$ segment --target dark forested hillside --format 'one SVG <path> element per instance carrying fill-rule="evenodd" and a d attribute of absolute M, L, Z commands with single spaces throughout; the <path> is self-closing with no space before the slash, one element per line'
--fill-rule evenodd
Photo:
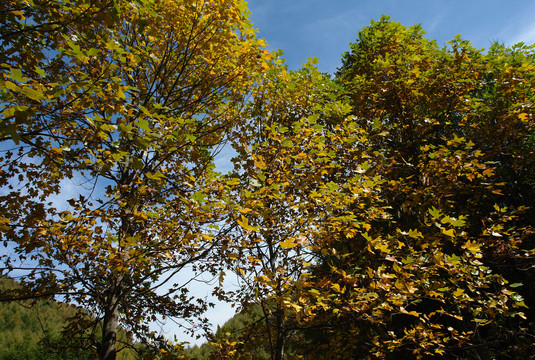
<path fill-rule="evenodd" d="M 92 359 L 96 356 L 90 346 L 80 346 L 80 342 L 75 342 L 73 336 L 63 334 L 64 327 L 68 318 L 76 314 L 76 308 L 53 300 L 44 299 L 35 301 L 22 301 L 0 302 L 0 360 L 19 360 Z M 6 278 L 1 278 L 0 283 L 1 290 L 18 286 L 14 280 Z M 118 359 L 126 360 L 135 358 L 132 351 L 126 349 L 118 355 Z"/>
<path fill-rule="evenodd" d="M 222 326 L 218 326 L 216 331 L 208 342 L 188 348 L 184 353 L 192 360 L 204 360 L 225 358 L 225 354 L 220 351 L 226 347 L 222 344 L 231 343 L 238 337 L 246 338 L 247 342 L 242 343 L 238 348 L 239 355 L 237 354 L 231 355 L 231 358 L 248 359 L 258 359 L 262 360 L 270 358 L 266 335 L 263 328 L 263 324 L 265 319 L 260 305 L 254 305 L 236 314 Z"/>

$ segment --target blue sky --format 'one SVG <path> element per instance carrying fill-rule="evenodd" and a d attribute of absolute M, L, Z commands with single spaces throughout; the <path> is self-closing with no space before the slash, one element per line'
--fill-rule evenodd
<path fill-rule="evenodd" d="M 428 37 L 437 41 L 438 45 L 443 45 L 457 34 L 461 34 L 463 38 L 472 42 L 476 48 L 487 48 L 493 41 L 499 41 L 509 45 L 521 41 L 528 43 L 535 43 L 535 1 L 531 0 L 426 0 L 249 0 L 248 7 L 251 12 L 250 17 L 254 25 L 259 31 L 259 36 L 265 38 L 271 49 L 283 49 L 288 66 L 293 69 L 299 68 L 308 57 L 318 57 L 320 70 L 332 73 L 340 66 L 341 54 L 349 49 L 349 43 L 355 41 L 359 29 L 370 24 L 371 19 L 377 20 L 384 14 L 405 25 L 421 24 Z"/>

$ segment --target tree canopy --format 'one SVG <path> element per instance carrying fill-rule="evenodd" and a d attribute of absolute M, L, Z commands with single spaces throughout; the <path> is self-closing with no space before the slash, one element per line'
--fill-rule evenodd
<path fill-rule="evenodd" d="M 2 294 L 3 298 L 47 297 L 54 295 L 88 310 L 95 320 L 90 324 L 75 315 L 70 323 L 71 331 L 94 343 L 101 359 L 114 359 L 118 323 L 137 337 L 149 341 L 157 340 L 158 334 L 149 329 L 149 324 L 164 317 L 204 324 L 202 318 L 196 321 L 207 306 L 206 301 L 189 296 L 187 286 L 191 273 L 218 273 L 218 251 L 230 227 L 225 222 L 232 204 L 222 196 L 229 185 L 214 171 L 214 157 L 239 119 L 244 97 L 248 94 L 256 76 L 264 70 L 267 55 L 260 40 L 256 39 L 242 1 L 28 1 L 2 1 L 0 73 L 2 164 L 0 175 L 2 237 L 8 250 L 3 254 L 4 270 L 20 278 L 23 288 L 16 294 Z M 74 187 L 74 195 L 61 193 L 66 186 Z M 103 331 L 99 336 L 90 331 L 98 324 Z M 177 280 L 176 275 L 187 270 L 187 279 Z"/>
<path fill-rule="evenodd" d="M 384 216 L 368 223 L 370 228 L 359 241 L 344 236 L 334 245 L 339 255 L 321 263 L 330 270 L 318 272 L 318 280 L 326 291 L 335 284 L 346 288 L 343 295 L 333 296 L 332 306 L 348 315 L 329 317 L 341 331 L 333 331 L 340 337 L 351 335 L 359 340 L 347 343 L 351 352 L 366 350 L 367 356 L 382 358 L 417 358 L 426 356 L 480 358 L 526 355 L 532 353 L 533 315 L 525 303 L 533 304 L 530 289 L 533 277 L 533 215 L 530 203 L 533 191 L 533 111 L 532 106 L 533 48 L 520 43 L 510 49 L 495 43 L 487 52 L 474 49 L 468 42 L 458 37 L 443 48 L 425 37 L 420 26 L 406 27 L 385 17 L 363 29 L 345 57 L 336 78 L 344 89 L 342 95 L 352 106 L 351 113 L 368 137 L 366 155 L 371 165 L 366 174 L 380 176 L 381 182 L 375 205 L 384 209 Z"/>
<path fill-rule="evenodd" d="M 529 357 L 533 352 L 533 214 L 530 201 L 533 197 L 533 47 L 520 44 L 509 49 L 496 43 L 487 51 L 477 50 L 459 36 L 443 48 L 425 37 L 421 26 L 406 27 L 385 17 L 362 29 L 333 81 L 309 65 L 298 71 L 279 70 L 262 89 L 274 88 L 275 95 L 253 98 L 257 127 L 244 152 L 244 176 L 249 177 L 243 197 L 249 205 L 251 227 L 245 237 L 250 280 L 245 282 L 251 294 L 247 301 L 263 305 L 265 320 L 219 343 L 237 358 L 250 359 L 251 348 L 266 348 L 271 359 L 310 358 L 320 359 L 500 358 Z M 258 342 L 258 331 L 266 336 Z"/>
<path fill-rule="evenodd" d="M 1 291 L 0 301 L 56 296 L 90 312 L 91 320 L 80 309 L 66 326 L 76 339 L 94 344 L 100 359 L 115 359 L 118 325 L 145 345 L 146 357 L 181 358 L 180 344 L 172 344 L 149 327 L 163 317 L 203 327 L 207 302 L 187 292 L 191 274 L 220 276 L 213 293 L 253 315 L 235 330 L 213 335 L 212 359 L 321 359 L 528 358 L 534 351 L 535 321 L 533 309 L 535 198 L 533 117 L 535 54 L 533 46 L 519 44 L 509 48 L 496 43 L 483 52 L 458 36 L 443 48 L 427 38 L 420 26 L 406 27 L 385 17 L 360 30 L 335 77 L 319 72 L 312 61 L 291 72 L 277 54 L 268 53 L 249 22 L 245 2 L 234 0 L 41 1 L 9 0 L 0 4 L 0 102 L 1 110 L 0 228 L 5 246 L 2 271 L 19 277 L 22 288 Z M 221 175 L 214 165 L 215 154 L 233 149 L 233 170 Z M 231 271 L 237 276 L 239 288 L 229 291 L 222 286 L 225 275 Z M 73 195 L 62 192 L 73 187 Z"/>

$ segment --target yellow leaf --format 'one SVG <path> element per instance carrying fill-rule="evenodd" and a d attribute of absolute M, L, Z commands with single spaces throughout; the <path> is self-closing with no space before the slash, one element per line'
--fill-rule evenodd
<path fill-rule="evenodd" d="M 237 220 L 237 223 L 244 229 L 248 231 L 256 231 L 257 229 L 257 227 L 249 225 L 248 223 L 248 219 L 241 215 L 241 220 Z"/>
<path fill-rule="evenodd" d="M 448 230 L 444 229 L 446 228 L 441 228 L 441 232 L 445 235 L 452 237 L 456 236 L 455 235 L 455 232 L 453 228 Z"/>
<path fill-rule="evenodd" d="M 293 302 L 288 301 L 284 301 L 284 303 L 285 303 L 287 307 L 292 307 L 297 311 L 301 311 L 302 308 L 303 307 Z"/>
<path fill-rule="evenodd" d="M 148 216 L 143 212 L 141 212 L 134 210 L 133 212 L 133 216 L 138 219 L 143 220 L 148 220 Z"/>
<path fill-rule="evenodd" d="M 25 19 L 24 14 L 25 13 L 21 10 L 16 10 L 11 12 L 13 13 L 12 14 L 24 20 Z"/>
<path fill-rule="evenodd" d="M 20 92 L 21 90 L 22 89 L 13 83 L 9 81 L 5 81 L 4 84 L 5 88 L 7 88 L 13 91 Z"/>
<path fill-rule="evenodd" d="M 465 243 L 464 247 L 469 251 L 472 252 L 478 252 L 480 249 L 480 245 L 476 242 L 475 241 L 473 242 L 469 240 Z"/>
<path fill-rule="evenodd" d="M 474 153 L 474 157 L 479 157 L 483 156 L 483 152 L 479 151 L 481 150 L 476 150 Z"/>
<path fill-rule="evenodd" d="M 124 100 L 126 99 L 126 97 L 124 93 L 121 88 L 118 88 L 117 92 L 116 93 L 116 98 Z"/>
<path fill-rule="evenodd" d="M 9 226 L 10 220 L 6 218 L 0 218 L 0 231 L 7 231 L 11 228 Z M 45 230 L 40 230 L 43 231 Z"/>
<path fill-rule="evenodd" d="M 415 229 L 416 230 L 409 230 L 409 234 L 408 235 L 413 238 L 417 238 L 419 237 L 423 238 L 423 236 L 419 231 Z"/>
<path fill-rule="evenodd" d="M 384 253 L 389 254 L 391 252 L 387 244 L 376 244 L 375 247 L 377 249 Z"/>
<path fill-rule="evenodd" d="M 290 238 L 287 239 L 279 244 L 282 249 L 289 249 L 297 246 L 298 244 L 293 241 L 296 239 Z"/>
<path fill-rule="evenodd" d="M 240 183 L 240 182 L 239 178 L 232 178 L 229 180 L 227 180 L 227 185 L 232 186 L 241 184 Z"/>
<path fill-rule="evenodd" d="M 433 262 L 438 265 L 443 265 L 443 255 L 442 253 L 438 253 L 433 256 Z"/>
<path fill-rule="evenodd" d="M 518 115 L 519 119 L 524 122 L 525 121 L 527 121 L 529 116 L 529 115 L 525 113 L 522 113 Z"/>
<path fill-rule="evenodd" d="M 261 156 L 257 155 L 255 159 L 254 160 L 255 165 L 259 168 L 262 169 L 266 169 L 266 164 L 264 160 Z"/>
<path fill-rule="evenodd" d="M 201 234 L 201 236 L 205 239 L 209 241 L 211 241 L 215 238 L 213 236 L 206 234 Z"/>

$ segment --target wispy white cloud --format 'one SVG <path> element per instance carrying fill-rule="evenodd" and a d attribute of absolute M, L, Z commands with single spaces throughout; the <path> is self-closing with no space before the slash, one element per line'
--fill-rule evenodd
<path fill-rule="evenodd" d="M 434 15 L 429 18 L 426 22 L 422 24 L 424 26 L 424 30 L 428 33 L 431 33 L 437 31 L 437 29 L 441 29 L 440 28 L 443 23 L 445 18 L 446 18 L 446 14 L 444 13 L 435 13 Z"/>
<path fill-rule="evenodd" d="M 517 9 L 504 25 L 497 35 L 497 39 L 492 39 L 494 40 L 505 43 L 505 45 L 510 46 L 517 43 L 522 42 L 529 44 L 535 43 L 535 3 L 530 3 L 519 9 Z"/>
<path fill-rule="evenodd" d="M 521 42 L 523 42 L 527 44 L 531 44 L 535 43 L 535 22 L 524 25 L 516 31 L 510 31 L 508 35 L 507 33 L 504 40 L 507 45 L 512 45 Z"/>

